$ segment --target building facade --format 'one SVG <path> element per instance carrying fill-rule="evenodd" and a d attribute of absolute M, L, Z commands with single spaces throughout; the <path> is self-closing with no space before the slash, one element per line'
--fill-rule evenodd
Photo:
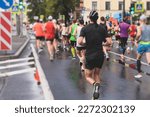
<path fill-rule="evenodd" d="M 145 14 L 148 16 L 150 16 L 150 0 L 83 0 L 83 6 L 82 15 L 85 21 L 88 20 L 88 16 L 90 11 L 93 10 L 97 10 L 99 14 L 99 16 L 112 16 L 116 13 L 123 13 L 123 1 L 125 1 L 125 11 L 128 12 L 129 12 L 129 9 L 131 2 L 136 2 L 138 1 L 143 2 L 144 6 Z"/>

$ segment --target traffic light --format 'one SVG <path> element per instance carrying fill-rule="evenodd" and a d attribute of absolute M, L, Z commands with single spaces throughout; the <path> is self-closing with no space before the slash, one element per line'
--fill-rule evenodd
<path fill-rule="evenodd" d="M 135 4 L 133 3 L 131 3 L 130 8 L 130 13 L 132 16 L 135 12 Z"/>
<path fill-rule="evenodd" d="M 106 15 L 106 20 L 109 20 L 110 17 L 108 16 L 110 15 Z"/>
<path fill-rule="evenodd" d="M 19 0 L 19 9 L 22 10 L 23 10 L 23 0 Z"/>

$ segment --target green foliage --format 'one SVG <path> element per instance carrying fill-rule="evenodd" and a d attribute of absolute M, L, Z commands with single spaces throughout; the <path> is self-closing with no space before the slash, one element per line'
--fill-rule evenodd
<path fill-rule="evenodd" d="M 30 19 L 30 21 L 33 21 L 33 17 L 36 16 L 44 15 L 45 21 L 46 19 L 49 15 L 51 15 L 55 18 L 58 18 L 59 16 L 59 14 L 64 15 L 65 15 L 66 20 L 69 20 L 69 13 L 74 11 L 76 6 L 78 6 L 80 2 L 80 0 L 27 0 L 28 4 L 29 2 L 28 9 L 29 9 L 32 11 L 28 13 L 28 15 Z"/>

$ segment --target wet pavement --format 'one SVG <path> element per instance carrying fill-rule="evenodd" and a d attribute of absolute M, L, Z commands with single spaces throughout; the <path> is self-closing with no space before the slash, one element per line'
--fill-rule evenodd
<path fill-rule="evenodd" d="M 56 56 L 54 61 L 52 62 L 49 61 L 49 57 L 47 53 L 48 53 L 46 47 L 45 47 L 43 52 L 41 52 L 39 56 L 41 65 L 42 65 L 44 71 L 55 100 L 90 100 L 92 97 L 92 86 L 88 84 L 85 80 L 84 75 L 84 73 L 80 71 L 79 63 L 78 59 L 74 60 L 72 60 L 70 53 L 62 51 Z M 149 100 L 150 98 L 150 76 L 146 75 L 143 74 L 143 78 L 139 79 L 141 80 L 137 80 L 133 77 L 137 72 L 137 71 L 131 68 L 126 67 L 117 62 L 112 61 L 115 59 L 118 59 L 118 57 L 112 54 L 111 54 L 110 61 L 105 61 L 103 68 L 101 71 L 102 75 L 102 79 L 100 91 L 100 100 Z M 5 82 L 5 86 L 0 84 L 0 87 L 2 87 L 2 90 L 0 90 L 0 99 L 4 99 L 23 100 L 23 99 L 30 100 L 44 99 L 43 96 L 42 91 L 40 87 L 36 85 L 36 83 L 33 77 L 33 73 L 28 73 L 30 74 L 24 74 L 10 77 L 5 79 L 1 79 L 1 82 Z M 26 57 L 30 55 L 31 50 L 28 43 L 28 45 L 20 57 Z M 143 69 L 149 71 L 150 73 L 150 68 L 146 66 L 142 66 Z M 117 50 L 113 48 L 112 52 L 113 51 L 117 52 Z M 31 41 L 32 44 L 35 41 Z M 144 58 L 143 56 L 143 61 L 145 61 Z"/>
<path fill-rule="evenodd" d="M 92 86 L 89 85 L 85 80 L 84 75 L 80 70 L 79 66 L 78 59 L 74 60 L 72 60 L 70 55 L 66 52 L 60 52 L 62 53 L 55 58 L 57 59 L 53 61 L 55 62 L 50 62 L 48 58 L 49 58 L 46 49 L 40 56 L 40 61 L 44 70 L 51 89 L 55 99 L 58 100 L 80 100 L 91 99 L 92 91 Z M 111 58 L 109 62 L 105 61 L 102 71 L 101 70 L 102 75 L 101 92 L 100 100 L 135 100 L 139 99 L 144 100 L 150 99 L 150 88 L 149 84 L 150 80 L 149 76 L 143 74 L 143 78 L 139 80 L 135 80 L 134 75 L 138 72 L 132 68 L 128 68 L 118 63 L 114 62 L 113 63 L 113 59 L 118 59 L 118 57 L 114 55 L 111 54 Z M 143 68 L 148 69 L 150 72 L 150 68 L 144 68 L 147 66 L 143 66 Z"/>
<path fill-rule="evenodd" d="M 0 78 L 0 100 L 43 100 L 44 98 L 41 86 L 38 86 L 37 83 L 34 78 L 34 73 L 30 72 L 22 74 L 18 75 L 15 75 L 3 78 Z M 28 44 L 26 48 L 25 48 L 23 52 L 19 57 L 20 58 L 28 57 L 30 54 L 31 53 L 30 44 Z M 25 66 L 14 69 L 8 69 L 4 71 L 7 72 L 11 72 L 9 71 L 19 70 L 27 68 L 29 68 L 29 66 Z"/>

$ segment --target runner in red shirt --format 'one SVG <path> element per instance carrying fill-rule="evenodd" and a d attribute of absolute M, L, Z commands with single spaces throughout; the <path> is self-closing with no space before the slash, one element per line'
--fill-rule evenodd
<path fill-rule="evenodd" d="M 52 20 L 53 19 L 52 16 L 49 16 L 48 18 L 48 22 L 46 22 L 45 26 L 44 30 L 45 28 L 45 37 L 48 49 L 48 50 L 50 57 L 50 61 L 53 61 L 54 57 L 54 45 L 53 41 L 54 43 L 55 33 L 55 28 L 53 23 Z"/>
<path fill-rule="evenodd" d="M 129 33 L 132 45 L 131 49 L 132 51 L 135 44 L 135 40 L 136 34 L 136 31 L 137 33 L 136 28 L 134 21 L 130 26 L 129 31 L 130 29 L 130 33 Z"/>
<path fill-rule="evenodd" d="M 43 50 L 40 48 L 40 43 L 43 37 L 44 31 L 42 23 L 41 24 L 38 18 L 35 24 L 34 23 L 33 29 L 35 33 L 36 39 L 36 46 L 38 50 L 38 54 L 39 53 Z"/>

